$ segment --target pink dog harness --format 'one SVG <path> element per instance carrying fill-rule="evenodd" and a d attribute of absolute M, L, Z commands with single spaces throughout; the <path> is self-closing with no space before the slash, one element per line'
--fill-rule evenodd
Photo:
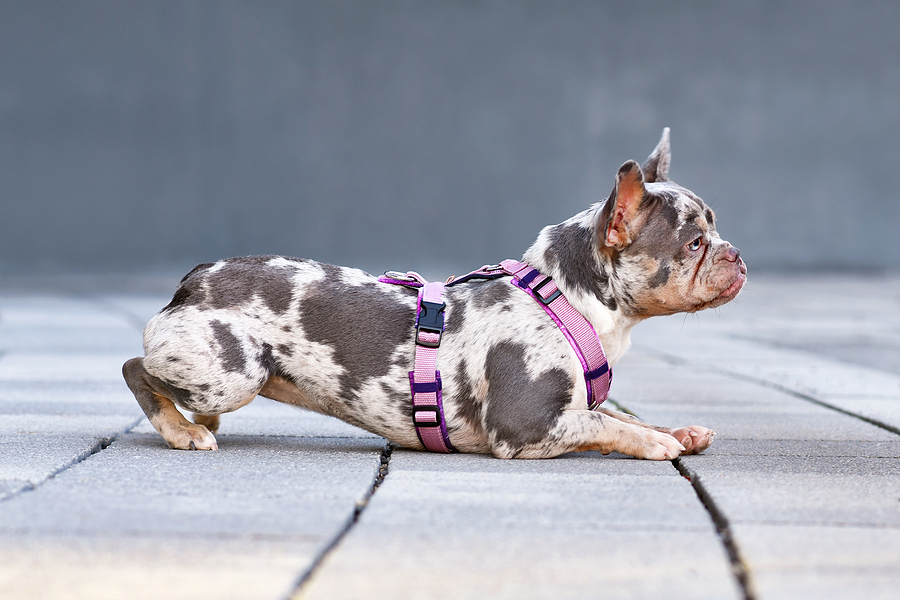
<path fill-rule="evenodd" d="M 440 371 L 436 370 L 437 354 L 444 328 L 444 288 L 474 279 L 493 279 L 511 275 L 511 283 L 533 297 L 554 321 L 571 345 L 582 364 L 590 410 L 594 409 L 608 398 L 612 374 L 599 338 L 590 323 L 571 305 L 551 278 L 522 262 L 506 259 L 498 265 L 486 266 L 458 278 L 451 277 L 446 283 L 428 282 L 414 271 L 406 273 L 388 272 L 379 278 L 379 282 L 419 288 L 415 329 L 415 365 L 409 376 L 413 405 L 413 422 L 419 439 L 428 450 L 435 452 L 456 452 L 449 439 L 442 403 Z"/>

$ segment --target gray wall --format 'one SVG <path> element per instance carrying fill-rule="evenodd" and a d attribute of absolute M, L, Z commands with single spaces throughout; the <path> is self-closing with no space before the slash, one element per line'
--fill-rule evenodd
<path fill-rule="evenodd" d="M 721 234 L 741 248 L 751 268 L 900 268 L 900 4 L 897 0 L 842 2 L 785 2 L 521 2 L 45 2 L 0 2 L 0 267 L 4 272 L 169 268 L 241 253 L 281 253 L 370 268 L 470 268 L 522 253 L 544 224 L 558 222 L 609 194 L 617 167 L 628 158 L 645 159 L 665 125 L 673 129 L 673 179 L 695 191 L 717 210 Z"/>

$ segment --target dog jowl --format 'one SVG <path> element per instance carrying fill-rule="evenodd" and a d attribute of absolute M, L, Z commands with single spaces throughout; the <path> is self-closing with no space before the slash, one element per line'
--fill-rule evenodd
<path fill-rule="evenodd" d="M 336 417 L 412 449 L 424 448 L 414 426 L 409 374 L 415 366 L 417 291 L 383 282 L 363 271 L 286 257 L 266 256 L 229 259 L 196 267 L 180 283 L 172 300 L 144 329 L 144 357 L 131 359 L 123 367 L 124 378 L 152 424 L 172 448 L 215 450 L 218 415 L 239 409 L 258 395 Z M 671 459 L 683 453 L 699 453 L 711 444 L 714 431 L 698 426 L 674 428 L 652 426 L 600 405 L 591 411 L 583 365 L 566 336 L 536 301 L 505 278 L 468 281 L 445 289 L 444 330 L 436 363 L 442 382 L 443 413 L 449 441 L 458 452 L 489 453 L 502 458 L 541 458 L 590 449 L 650 459 Z M 668 180 L 669 143 L 668 130 L 643 166 L 629 160 L 618 171 L 610 197 L 561 223 L 543 229 L 522 260 L 553 280 L 569 303 L 595 330 L 611 366 L 628 350 L 631 327 L 649 317 L 716 307 L 736 298 L 746 280 L 746 268 L 738 250 L 718 236 L 714 214 L 696 194 Z M 195 423 L 185 420 L 175 405 L 195 414 Z"/>

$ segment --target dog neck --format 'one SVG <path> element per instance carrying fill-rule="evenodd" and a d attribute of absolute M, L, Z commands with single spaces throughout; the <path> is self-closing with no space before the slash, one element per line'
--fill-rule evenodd
<path fill-rule="evenodd" d="M 553 278 L 572 306 L 588 320 L 598 335 L 611 365 L 618 361 L 630 345 L 630 334 L 632 327 L 644 319 L 630 314 L 627 308 L 629 299 L 626 291 L 616 277 L 614 265 L 606 253 L 600 252 L 598 248 L 597 222 L 603 205 L 598 204 L 557 225 L 545 227 L 535 242 L 526 252 L 522 260 Z"/>

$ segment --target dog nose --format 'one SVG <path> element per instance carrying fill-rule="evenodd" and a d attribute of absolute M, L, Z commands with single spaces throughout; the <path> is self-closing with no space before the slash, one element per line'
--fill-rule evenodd
<path fill-rule="evenodd" d="M 731 262 L 737 262 L 740 258 L 740 250 L 733 246 L 729 246 L 729 247 L 726 253 L 726 259 Z"/>

